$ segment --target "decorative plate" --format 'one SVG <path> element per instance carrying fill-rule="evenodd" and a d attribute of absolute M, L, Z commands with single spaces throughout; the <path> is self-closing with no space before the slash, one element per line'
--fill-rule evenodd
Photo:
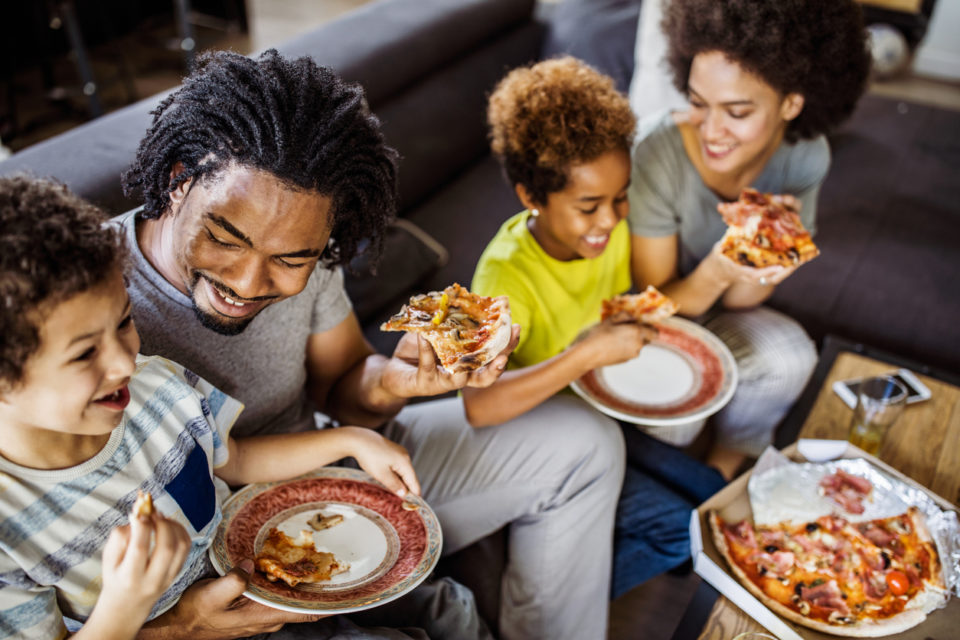
<path fill-rule="evenodd" d="M 232 496 L 223 506 L 223 519 L 209 553 L 215 568 L 223 575 L 244 559 L 256 557 L 271 527 L 277 527 L 293 538 L 297 538 L 301 530 L 311 531 L 317 550 L 333 553 L 337 560 L 348 563 L 349 570 L 321 583 L 290 587 L 282 581 L 272 582 L 255 569 L 244 595 L 267 606 L 298 613 L 339 614 L 371 608 L 397 598 L 413 589 L 429 575 L 440 557 L 442 542 L 441 530 L 435 514 L 422 499 L 410 495 L 405 501 L 416 505 L 416 509 L 408 510 L 401 506 L 403 501 L 363 471 L 341 467 L 324 467 L 308 475 L 289 481 L 249 485 Z M 314 532 L 306 522 L 320 511 L 324 516 L 343 515 L 343 521 L 329 528 Z"/>
<path fill-rule="evenodd" d="M 720 410 L 732 398 L 737 382 L 737 366 L 728 348 L 710 331 L 691 321 L 672 316 L 659 324 L 659 337 L 643 348 L 637 357 L 626 362 L 593 370 L 571 384 L 572 389 L 597 409 L 617 419 L 649 426 L 673 426 L 700 420 Z"/>

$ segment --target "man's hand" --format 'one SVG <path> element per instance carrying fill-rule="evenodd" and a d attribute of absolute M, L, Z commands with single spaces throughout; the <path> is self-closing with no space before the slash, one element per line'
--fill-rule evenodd
<path fill-rule="evenodd" d="M 316 621 L 326 616 L 295 614 L 265 606 L 248 599 L 242 595 L 247 586 L 253 566 L 252 560 L 245 560 L 222 578 L 198 581 L 186 590 L 174 607 L 146 624 L 137 636 L 138 640 L 224 640 L 240 638 L 281 629 L 284 624 Z"/>
<path fill-rule="evenodd" d="M 509 356 L 519 341 L 520 325 L 513 325 L 510 342 L 493 360 L 483 367 L 470 372 L 451 373 L 441 366 L 432 347 L 426 339 L 416 333 L 406 333 L 401 339 L 392 357 L 385 367 L 382 380 L 383 386 L 392 393 L 401 397 L 431 396 L 466 387 L 487 387 L 497 380 L 505 368 Z"/>
<path fill-rule="evenodd" d="M 729 287 L 735 284 L 742 284 L 758 286 L 775 286 L 787 278 L 796 270 L 797 266 L 785 267 L 777 265 L 765 267 L 753 267 L 737 263 L 722 252 L 722 240 L 716 243 L 704 261 L 717 278 L 727 282 Z"/>

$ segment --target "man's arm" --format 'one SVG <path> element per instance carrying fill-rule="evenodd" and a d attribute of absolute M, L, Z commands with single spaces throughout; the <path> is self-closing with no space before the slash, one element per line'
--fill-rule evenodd
<path fill-rule="evenodd" d="M 408 333 L 402 337 L 392 357 L 377 355 L 363 335 L 355 315 L 351 314 L 331 330 L 310 336 L 307 347 L 308 391 L 318 408 L 343 423 L 375 428 L 387 421 L 404 406 L 408 398 L 437 395 L 468 386 L 485 387 L 495 382 L 505 367 L 509 355 L 516 346 L 519 334 L 516 328 L 508 346 L 487 365 L 471 372 L 451 373 L 440 367 L 431 345 L 419 335 Z"/>

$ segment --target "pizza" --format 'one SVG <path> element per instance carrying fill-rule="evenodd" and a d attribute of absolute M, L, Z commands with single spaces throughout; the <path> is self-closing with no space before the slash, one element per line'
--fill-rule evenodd
<path fill-rule="evenodd" d="M 332 553 L 319 551 L 315 548 L 311 532 L 303 529 L 297 539 L 293 539 L 274 526 L 269 532 L 260 551 L 255 560 L 256 567 L 272 582 L 281 580 L 293 588 L 302 583 L 315 583 L 329 580 L 333 576 L 349 570 L 349 564 L 338 561 Z"/>
<path fill-rule="evenodd" d="M 713 510 L 708 515 L 715 545 L 741 583 L 771 610 L 789 620 L 822 632 L 851 637 L 875 637 L 901 632 L 920 623 L 946 600 L 946 588 L 938 553 L 919 510 L 913 507 L 898 516 L 853 523 L 837 515 L 823 516 L 812 522 L 754 526 L 749 520 L 728 524 Z"/>
<path fill-rule="evenodd" d="M 624 294 L 602 301 L 601 320 L 605 320 L 611 317 L 626 315 L 639 322 L 649 324 L 661 321 L 675 314 L 678 308 L 676 303 L 649 284 L 641 294 Z"/>
<path fill-rule="evenodd" d="M 132 508 L 132 514 L 136 517 L 144 517 L 148 518 L 154 513 L 154 509 L 152 497 L 149 492 L 144 492 L 138 489 L 137 496 Z"/>
<path fill-rule="evenodd" d="M 416 295 L 386 322 L 381 325 L 382 331 L 403 331 L 420 333 L 428 340 L 444 368 L 453 373 L 473 371 L 489 363 L 509 344 L 512 330 L 508 299 L 504 296 L 494 298 L 474 294 L 456 283 L 442 290 Z"/>
<path fill-rule="evenodd" d="M 776 265 L 787 267 L 803 264 L 819 255 L 819 251 L 813 242 L 809 233 L 804 227 L 797 212 L 783 196 L 761 193 L 751 188 L 746 188 L 742 192 L 738 201 L 729 203 L 719 203 L 718 209 L 729 228 L 722 239 L 722 253 L 737 263 L 753 267 L 764 267 Z"/>

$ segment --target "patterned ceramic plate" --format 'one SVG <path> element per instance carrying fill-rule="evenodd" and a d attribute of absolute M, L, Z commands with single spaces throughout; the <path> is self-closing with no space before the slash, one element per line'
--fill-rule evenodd
<path fill-rule="evenodd" d="M 419 506 L 414 510 L 403 509 L 401 500 L 363 471 L 339 467 L 325 467 L 307 476 L 290 481 L 249 485 L 232 496 L 223 506 L 224 517 L 210 550 L 210 557 L 216 569 L 223 575 L 244 559 L 255 557 L 271 527 L 277 527 L 295 539 L 302 529 L 312 531 L 317 550 L 333 553 L 337 560 L 349 563 L 350 569 L 322 583 L 300 585 L 292 589 L 281 581 L 269 582 L 261 572 L 255 571 L 245 595 L 251 599 L 266 605 L 291 612 L 335 614 L 368 609 L 397 598 L 414 588 L 428 576 L 439 559 L 442 543 L 442 534 L 435 513 L 420 499 L 412 496 L 406 500 Z M 319 512 L 324 516 L 341 515 L 344 520 L 329 528 L 314 532 L 306 523 Z"/>
<path fill-rule="evenodd" d="M 618 419 L 648 426 L 670 426 L 688 423 L 704 418 L 720 410 L 732 398 L 737 382 L 737 367 L 731 352 L 714 334 L 694 322 L 673 316 L 659 325 L 659 337 L 641 350 L 639 357 L 626 362 L 593 370 L 571 384 L 574 391 L 599 410 Z"/>

